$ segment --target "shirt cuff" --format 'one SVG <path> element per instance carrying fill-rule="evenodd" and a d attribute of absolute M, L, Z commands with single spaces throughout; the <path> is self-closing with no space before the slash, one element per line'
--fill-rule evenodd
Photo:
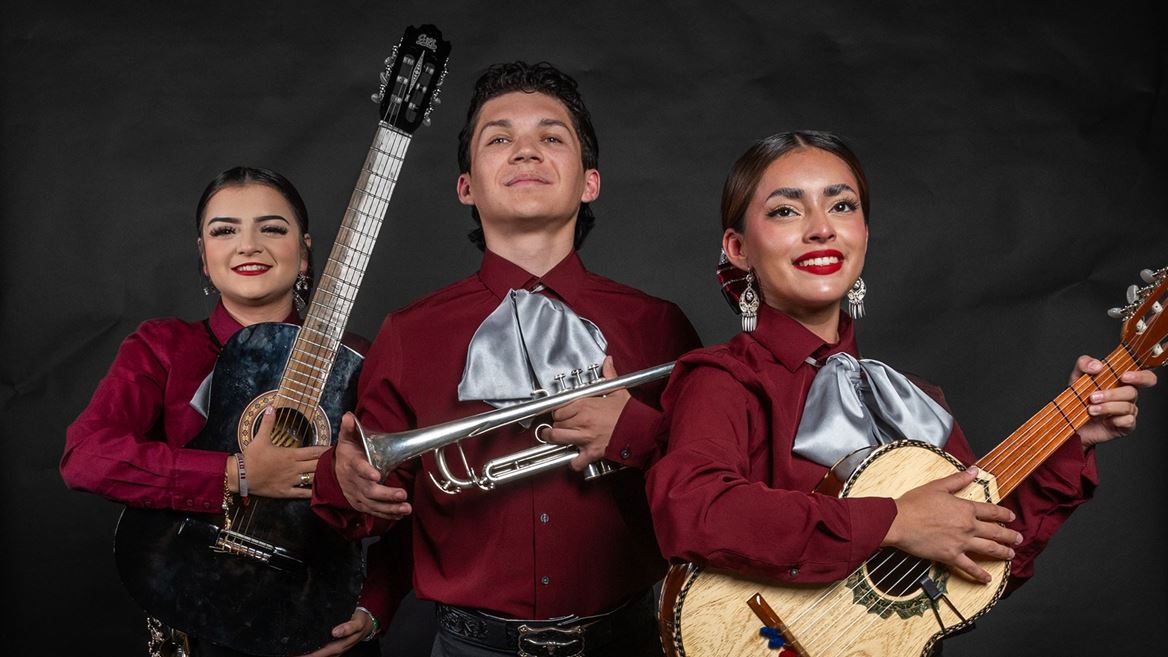
<path fill-rule="evenodd" d="M 371 518 L 352 508 L 342 490 L 335 474 L 334 461 L 335 448 L 330 448 L 319 458 L 313 480 L 311 508 L 323 521 L 351 540 L 370 535 L 373 531 Z"/>
<path fill-rule="evenodd" d="M 223 501 L 224 491 L 225 470 L 228 454 L 224 452 L 193 449 L 177 449 L 175 453 L 175 458 L 172 473 L 172 486 L 171 507 L 176 510 L 203 513 L 213 513 L 221 509 Z"/>
<path fill-rule="evenodd" d="M 657 453 L 662 417 L 662 412 L 630 396 L 619 417 L 605 452 L 605 458 L 618 464 L 645 470 Z"/>
<path fill-rule="evenodd" d="M 1080 437 L 1076 433 L 1060 446 L 1035 473 L 1035 479 L 1041 479 L 1043 488 L 1055 491 L 1067 498 L 1086 499 L 1090 498 L 1099 482 L 1099 478 L 1094 446 L 1084 449 Z"/>
<path fill-rule="evenodd" d="M 857 567 L 879 549 L 897 514 L 895 499 L 881 497 L 849 498 L 848 510 L 851 524 L 851 551 L 850 560 L 852 568 Z"/>

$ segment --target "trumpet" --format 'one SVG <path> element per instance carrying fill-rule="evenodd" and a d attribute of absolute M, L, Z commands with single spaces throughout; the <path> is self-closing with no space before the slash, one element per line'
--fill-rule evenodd
<path fill-rule="evenodd" d="M 573 371 L 574 381 L 566 381 L 564 374 L 557 378 L 557 383 L 564 389 L 560 392 L 510 406 L 425 428 L 393 433 L 366 433 L 358 422 L 357 427 L 368 461 L 380 472 L 383 479 L 400 464 L 433 451 L 440 478 L 429 472 L 430 480 L 443 492 L 455 494 L 472 487 L 489 490 L 506 481 L 538 473 L 572 460 L 580 453 L 576 446 L 542 443 L 540 432 L 551 425 L 541 424 L 535 428 L 536 439 L 543 444 L 486 462 L 480 474 L 471 466 L 461 445 L 462 440 L 476 437 L 498 428 L 546 414 L 579 399 L 607 394 L 667 377 L 673 369 L 675 363 L 671 362 L 610 379 L 599 378 L 597 365 L 590 369 L 594 380 L 585 383 L 582 369 Z M 602 460 L 590 464 L 585 473 L 585 479 L 592 479 L 615 471 L 623 466 Z M 447 461 L 444 449 L 452 445 L 457 448 L 465 476 L 455 475 Z"/>

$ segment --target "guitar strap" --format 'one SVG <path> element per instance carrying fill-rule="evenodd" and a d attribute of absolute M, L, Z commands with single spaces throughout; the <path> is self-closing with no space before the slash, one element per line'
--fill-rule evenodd
<path fill-rule="evenodd" d="M 223 346 L 222 342 L 217 337 L 211 327 L 209 319 L 204 319 L 202 322 L 208 336 L 216 348 L 216 353 L 218 353 L 222 350 Z"/>

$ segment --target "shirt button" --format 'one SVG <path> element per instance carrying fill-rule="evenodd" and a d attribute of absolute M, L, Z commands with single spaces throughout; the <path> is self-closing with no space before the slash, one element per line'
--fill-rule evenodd
<path fill-rule="evenodd" d="M 194 505 L 194 501 L 189 498 L 185 500 L 185 504 L 189 507 Z"/>
<path fill-rule="evenodd" d="M 546 512 L 541 514 L 539 517 L 539 521 L 544 524 L 547 524 L 550 520 L 550 516 Z"/>
<path fill-rule="evenodd" d="M 203 503 L 203 508 L 205 509 L 209 509 L 211 508 L 211 504 L 209 502 L 205 501 Z"/>
<path fill-rule="evenodd" d="M 546 576 L 541 577 L 541 580 L 540 580 L 543 585 L 549 585 L 550 583 L 550 577 L 545 575 Z"/>
<path fill-rule="evenodd" d="M 620 457 L 626 460 L 630 458 L 632 452 L 627 448 L 625 448 L 620 451 Z"/>
<path fill-rule="evenodd" d="M 792 578 L 796 577 L 798 575 L 799 569 L 798 567 L 791 567 L 788 571 L 788 575 Z"/>

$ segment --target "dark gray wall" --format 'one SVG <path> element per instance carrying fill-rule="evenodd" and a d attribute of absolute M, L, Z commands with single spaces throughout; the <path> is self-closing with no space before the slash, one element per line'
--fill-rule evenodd
<path fill-rule="evenodd" d="M 717 205 L 721 182 L 732 160 L 755 138 L 789 128 L 827 128 L 851 137 L 874 187 L 868 311 L 859 333 L 866 353 L 940 382 L 978 453 L 985 452 L 1060 389 L 1078 353 L 1106 354 L 1117 342 L 1119 325 L 1103 316 L 1142 267 L 1168 266 L 1164 189 L 1168 135 L 1163 37 L 1154 2 L 1015 3 L 680 2 L 667 11 L 622 2 L 493 2 L 238 3 L 234 2 L 4 3 L 3 11 L 3 158 L 0 309 L 0 411 L 3 415 L 3 573 L 7 654 L 133 654 L 141 648 L 140 613 L 119 587 L 109 550 L 118 505 L 65 489 L 56 473 L 65 427 L 83 407 L 121 340 L 144 318 L 167 315 L 201 318 L 211 306 L 199 291 L 191 215 L 198 193 L 214 173 L 239 162 L 275 168 L 296 181 L 311 210 L 320 259 L 336 228 L 374 128 L 373 92 L 381 63 L 406 25 L 433 21 L 454 44 L 452 64 L 432 127 L 417 134 L 350 327 L 371 337 L 385 312 L 476 269 L 478 254 L 464 238 L 470 218 L 454 197 L 456 136 L 475 75 L 488 63 L 508 59 L 549 60 L 578 77 L 601 136 L 603 184 L 597 227 L 582 254 L 591 269 L 680 303 L 709 344 L 729 337 L 736 324 L 711 281 L 719 237 Z M 1103 482 L 1096 500 L 1076 514 L 1039 563 L 1039 576 L 948 649 L 951 655 L 1141 654 L 1159 644 L 1153 629 L 1166 617 L 1164 504 L 1165 396 L 1163 388 L 1143 395 L 1138 432 L 1099 453 Z M 407 630 L 425 633 L 426 609 L 410 607 Z M 414 641 L 393 637 L 400 656 Z"/>

